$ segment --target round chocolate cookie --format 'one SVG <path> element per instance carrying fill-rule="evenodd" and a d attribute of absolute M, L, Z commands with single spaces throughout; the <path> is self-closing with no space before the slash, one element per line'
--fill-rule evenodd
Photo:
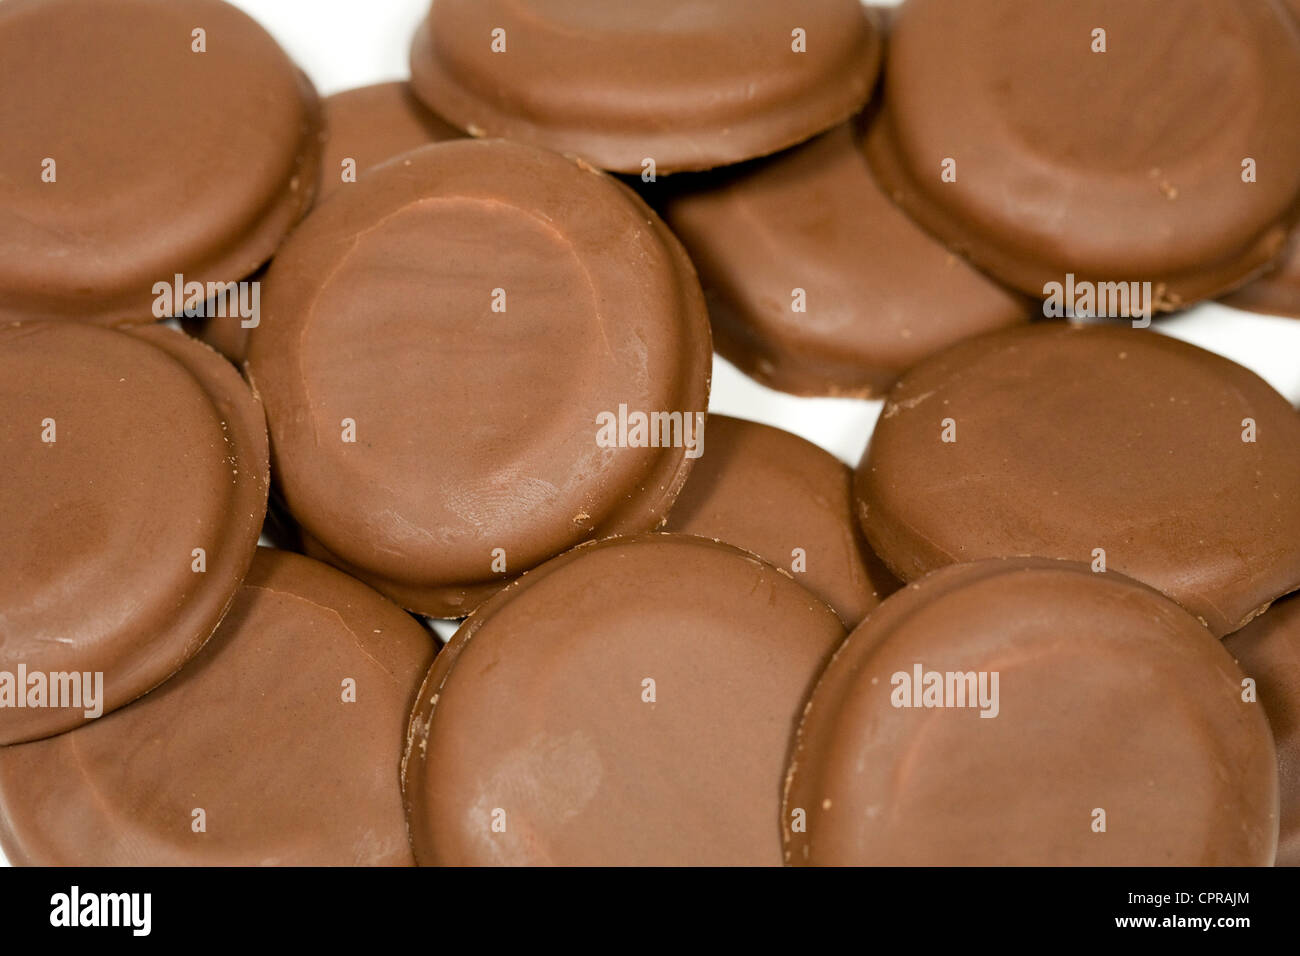
<path fill-rule="evenodd" d="M 399 775 L 404 725 L 416 691 L 434 653 L 434 643 L 410 616 L 344 574 L 298 555 L 261 549 L 220 628 L 201 653 L 161 688 L 112 715 L 56 738 L 0 749 L 0 842 L 12 863 L 61 866 L 186 865 L 410 865 L 412 861 L 401 801 Z"/>
<path fill-rule="evenodd" d="M 412 610 L 437 617 L 463 616 L 513 576 L 588 538 L 660 526 L 685 479 L 702 435 L 712 362 L 704 299 L 686 253 L 654 214 L 616 179 L 542 149 L 504 142 L 468 140 L 424 147 L 383 165 L 318 208 L 284 245 L 264 282 L 263 323 L 251 340 L 245 369 L 266 404 L 279 492 L 306 534 L 309 553 L 335 563 Z"/>
<path fill-rule="evenodd" d="M 261 406 L 232 367 L 215 352 L 163 326 L 150 326 L 124 332 L 73 323 L 37 322 L 0 325 L 0 447 L 5 464 L 0 489 L 0 744 L 31 740 L 69 729 L 122 706 L 166 680 L 209 639 L 251 562 L 266 507 L 269 479 L 266 431 Z"/>
<path fill-rule="evenodd" d="M 324 149 L 321 199 L 326 198 L 340 188 L 358 180 L 364 171 L 407 151 L 432 143 L 461 138 L 461 132 L 432 113 L 417 99 L 406 82 L 389 82 L 344 91 L 327 97 L 323 102 L 327 136 Z"/>
<path fill-rule="evenodd" d="M 411 53 L 412 87 L 436 113 L 476 136 L 501 136 L 573 154 L 611 171 L 643 174 L 708 169 L 771 153 L 804 140 L 851 116 L 867 101 L 880 67 L 880 38 L 876 25 L 857 0 L 805 0 L 795 6 L 783 0 L 660 0 L 654 4 L 611 3 L 606 0 L 556 0 L 543 4 L 498 0 L 433 0 L 429 15 L 414 38 Z"/>
<path fill-rule="evenodd" d="M 831 610 L 776 568 L 728 545 L 684 535 L 642 535 L 585 545 L 549 562 L 498 594 L 463 625 L 430 669 L 411 720 L 403 783 L 416 858 L 421 864 L 672 865 L 778 865 L 781 861 L 779 810 L 781 773 L 806 694 L 845 631 Z"/>
<path fill-rule="evenodd" d="M 1283 253 L 1273 267 L 1260 277 L 1222 299 L 1223 303 L 1232 307 L 1260 313 L 1271 314 L 1300 318 L 1300 230 L 1296 230 L 1292 235 Z"/>
<path fill-rule="evenodd" d="M 1042 323 L 961 343 L 907 373 L 891 393 L 854 479 L 859 515 L 871 545 L 893 572 L 907 582 L 946 564 L 983 558 L 1028 555 L 1076 560 L 1129 575 L 1160 590 L 1192 612 L 1218 637 L 1238 629 L 1278 597 L 1300 587 L 1300 421 L 1286 400 L 1252 372 L 1218 355 L 1156 333 L 1111 326 Z"/>
<path fill-rule="evenodd" d="M 892 21 L 882 114 L 867 138 L 867 153 L 885 188 L 921 225 L 994 276 L 1030 294 L 1048 295 L 1050 283 L 1150 282 L 1148 301 L 1154 311 L 1170 310 L 1228 291 L 1265 267 L 1281 250 L 1300 198 L 1300 29 L 1278 0 L 1186 0 L 1175 4 L 1104 0 L 1078 5 L 1029 0 L 910 0 Z"/>
<path fill-rule="evenodd" d="M 664 206 L 664 217 L 688 249 L 702 276 L 718 350 L 745 372 L 773 387 L 798 394 L 873 397 L 884 393 L 908 367 L 957 340 L 1028 320 L 1029 301 L 1003 290 L 925 234 L 893 206 L 876 183 L 858 146 L 859 123 L 849 123 L 780 156 L 696 180 L 698 184 L 673 193 Z"/>
<path fill-rule="evenodd" d="M 1268 718 L 1277 750 L 1281 803 L 1277 865 L 1300 866 L 1300 595 L 1280 601 L 1241 630 L 1225 639 L 1225 647 L 1237 660 L 1244 673 L 1255 682 L 1254 691 Z"/>
<path fill-rule="evenodd" d="M 405 82 L 392 82 L 363 87 L 338 93 L 324 99 L 325 137 L 319 198 L 323 200 L 345 185 L 356 182 L 365 171 L 404 152 L 432 143 L 461 137 L 461 133 L 432 114 L 416 99 Z M 241 314 L 186 320 L 186 329 L 239 365 L 246 356 L 248 338 L 254 329 Z M 263 274 L 253 277 L 259 282 Z"/>
<path fill-rule="evenodd" d="M 851 470 L 832 455 L 800 437 L 767 425 L 711 414 L 702 455 L 671 512 L 664 530 L 713 538 L 749 551 L 792 573 L 795 579 L 830 605 L 850 628 L 901 584 L 869 549 L 854 516 Z"/>
<path fill-rule="evenodd" d="M 814 690 L 799 729 L 787 779 L 784 813 L 787 862 L 804 865 L 1268 865 L 1274 860 L 1278 823 L 1278 783 L 1271 735 L 1261 707 L 1243 700 L 1243 676 L 1221 644 L 1183 610 L 1154 591 L 1120 575 L 1091 573 L 1087 566 L 1036 559 L 984 561 L 942 570 L 890 597 L 842 645 Z"/>
<path fill-rule="evenodd" d="M 175 282 L 210 285 L 240 281 L 264 262 L 311 203 L 319 173 L 319 103 L 310 84 L 270 36 L 245 13 L 216 0 L 9 0 L 0 5 L 0 184 L 0 319 L 63 318 L 111 324 L 147 323 L 185 308 L 169 293 Z"/>

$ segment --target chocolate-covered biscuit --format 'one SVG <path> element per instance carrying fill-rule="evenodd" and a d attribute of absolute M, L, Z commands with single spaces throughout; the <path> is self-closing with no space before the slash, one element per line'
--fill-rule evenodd
<path fill-rule="evenodd" d="M 904 370 L 956 340 L 1028 320 L 1029 301 L 997 286 L 923 232 L 895 208 L 876 183 L 859 148 L 860 122 L 845 124 L 807 144 L 767 160 L 693 181 L 673 191 L 664 208 L 665 219 L 682 239 L 702 275 L 718 350 L 745 372 L 771 386 L 798 394 L 875 396 L 884 393 Z"/>
<path fill-rule="evenodd" d="M 266 404 L 278 490 L 306 534 L 308 551 L 347 570 L 410 609 L 438 617 L 462 616 L 514 576 L 587 538 L 658 527 L 702 448 L 711 361 L 710 337 L 703 298 L 688 258 L 658 218 L 621 183 L 587 166 L 538 148 L 502 142 L 466 140 L 425 147 L 381 166 L 316 209 L 276 256 L 264 283 L 262 326 L 252 335 L 245 369 Z"/>
<path fill-rule="evenodd" d="M 994 276 L 1030 294 L 1048 295 L 1050 283 L 1150 282 L 1147 300 L 1153 311 L 1173 309 L 1226 292 L 1265 268 L 1282 249 L 1300 198 L 1300 30 L 1279 0 L 1186 0 L 1174 4 L 1105 0 L 1075 5 L 1029 0 L 910 0 L 892 21 L 883 113 L 867 139 L 868 156 L 885 187 L 920 224 Z"/>
<path fill-rule="evenodd" d="M 584 545 L 530 572 L 471 616 L 433 664 L 413 714 L 403 778 L 415 856 L 421 864 L 776 865 L 782 861 L 778 814 L 782 770 L 806 693 L 844 632 L 834 613 L 785 574 L 755 557 L 707 539 L 681 535 L 645 535 Z"/>
<path fill-rule="evenodd" d="M 412 85 L 418 95 L 444 118 L 476 136 L 501 136 L 574 154 L 611 171 L 642 174 L 707 169 L 768 154 L 802 141 L 851 116 L 866 102 L 879 69 L 880 43 L 877 27 L 857 0 L 804 0 L 795 6 L 783 0 L 664 0 L 651 4 L 580 0 L 518 3 L 513 0 L 435 0 L 411 48 Z"/>
<path fill-rule="evenodd" d="M 331 568 L 301 556 L 261 549 L 216 636 L 170 682 L 113 715 L 52 739 L 0 749 L 0 844 L 14 863 L 45 865 L 409 865 L 412 861 L 401 803 L 399 773 L 404 726 L 415 692 L 434 652 L 434 644 L 414 620 L 374 592 Z"/>
<path fill-rule="evenodd" d="M 799 729 L 788 775 L 784 817 L 788 863 L 821 865 L 1269 865 L 1277 844 L 1278 784 L 1272 741 L 1262 707 L 1243 699 L 1243 675 L 1219 641 L 1174 603 L 1130 579 L 1062 561 L 994 560 L 943 569 L 891 597 L 846 640 L 816 686 Z"/>
<path fill-rule="evenodd" d="M 181 312 L 185 304 L 159 294 L 157 283 L 229 283 L 244 279 L 264 263 L 311 202 L 319 175 L 319 105 L 312 86 L 269 35 L 244 13 L 218 0 L 8 0 L 0 6 L 0 184 L 0 319 L 64 318 L 108 324 L 143 323 Z"/>
<path fill-rule="evenodd" d="M 197 652 L 212 633 L 250 565 L 265 511 L 269 479 L 266 431 L 261 406 L 230 365 L 208 348 L 160 325 L 119 332 L 76 323 L 37 322 L 0 325 L 0 447 L 4 463 L 0 512 L 5 544 L 0 549 L 0 745 L 34 739 L 74 728 L 98 712 L 107 714 L 161 683 Z"/>
<path fill-rule="evenodd" d="M 1283 253 L 1268 271 L 1243 287 L 1221 299 L 1226 305 L 1255 312 L 1300 318 L 1300 229 L 1293 232 Z"/>
<path fill-rule="evenodd" d="M 326 136 L 323 154 L 323 170 L 320 198 L 325 199 L 341 187 L 356 181 L 364 171 L 399 154 L 431 143 L 459 138 L 464 134 L 429 111 L 414 94 L 407 82 L 389 82 L 352 89 L 331 95 L 323 100 Z"/>
<path fill-rule="evenodd" d="M 887 595 L 902 585 L 869 549 L 854 515 L 851 470 L 830 454 L 796 435 L 766 425 L 713 414 L 709 419 L 707 447 L 672 510 L 664 530 L 714 538 L 752 552 L 790 572 L 803 585 L 832 606 L 848 627 L 854 626 Z"/>
<path fill-rule="evenodd" d="M 250 277 L 246 284 L 251 288 L 258 288 L 258 308 L 255 312 L 251 308 L 242 311 L 238 308 L 227 308 L 220 310 L 223 314 L 217 314 L 217 310 L 208 310 L 207 305 L 194 302 L 185 304 L 196 314 L 187 316 L 183 314 L 179 317 L 181 328 L 188 334 L 219 352 L 237 366 L 241 366 L 246 355 L 249 337 L 260 320 L 260 285 L 266 274 L 265 265 Z"/>
<path fill-rule="evenodd" d="M 860 518 L 875 552 L 905 581 L 944 565 L 988 557 L 1032 555 L 1076 560 L 1129 575 L 1161 590 L 1195 614 L 1218 636 L 1233 632 L 1282 595 L 1300 587 L 1300 419 L 1285 400 L 1254 373 L 1220 356 L 1153 332 L 1108 326 L 1041 323 L 961 343 L 906 374 L 891 393 L 854 481 Z"/>
<path fill-rule="evenodd" d="M 1268 718 L 1277 750 L 1281 805 L 1277 865 L 1300 866 L 1300 595 L 1280 601 L 1241 630 L 1225 639 L 1225 647 L 1237 660 L 1244 673 L 1255 682 L 1254 693 Z"/>
<path fill-rule="evenodd" d="M 432 143 L 461 137 L 461 133 L 428 111 L 414 96 L 405 82 L 390 82 L 348 90 L 326 97 L 322 103 L 325 121 L 321 179 L 318 200 L 323 200 L 345 185 L 356 182 L 365 171 L 404 152 Z M 239 313 L 185 321 L 187 330 L 224 354 L 238 365 L 246 356 L 248 338 L 253 332 L 252 320 Z M 255 277 L 259 282 L 265 273 Z"/>

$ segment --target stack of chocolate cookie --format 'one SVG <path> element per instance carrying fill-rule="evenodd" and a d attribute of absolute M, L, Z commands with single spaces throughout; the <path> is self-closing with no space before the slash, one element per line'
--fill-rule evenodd
<path fill-rule="evenodd" d="M 1300 865 L 1300 463 L 1300 414 L 1251 370 L 1148 327 L 1208 298 L 1300 314 L 1287 263 L 1300 207 L 1300 20 L 1283 0 L 1109 0 L 1066 6 L 1041 0 L 909 0 L 886 15 L 855 0 L 668 0 L 654 4 L 434 0 L 410 45 L 410 79 L 320 97 L 270 34 L 224 0 L 6 0 L 0 7 L 0 481 L 0 847 L 15 864 Z M 797 396 L 880 400 L 879 421 L 857 470 L 791 432 L 709 412 L 714 349 L 760 383 Z M 428 619 L 462 621 L 441 650 Z"/>

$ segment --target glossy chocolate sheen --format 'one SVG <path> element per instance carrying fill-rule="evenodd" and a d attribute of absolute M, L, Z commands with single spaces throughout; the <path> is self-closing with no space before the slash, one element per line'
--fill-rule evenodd
<path fill-rule="evenodd" d="M 0 444 L 5 464 L 0 486 L 0 525 L 5 531 L 0 557 L 0 674 L 102 673 L 104 712 L 119 708 L 167 679 L 207 641 L 231 601 L 253 555 L 266 506 L 269 481 L 267 438 L 261 406 L 232 367 L 213 351 L 170 329 L 155 325 L 124 332 L 70 323 L 34 322 L 0 325 Z M 32 740 L 84 724 L 85 707 L 0 707 L 0 744 Z"/>
<path fill-rule="evenodd" d="M 368 170 L 404 152 L 432 143 L 462 137 L 461 133 L 432 114 L 413 96 L 406 82 L 392 82 L 351 89 L 325 98 L 322 103 L 325 122 L 322 168 L 318 202 L 356 181 Z M 186 329 L 239 365 L 246 358 L 248 338 L 254 330 L 245 327 L 242 315 L 187 320 Z"/>
<path fill-rule="evenodd" d="M 1277 603 L 1242 630 L 1228 637 L 1224 643 L 1246 675 L 1255 681 L 1257 698 L 1264 709 L 1271 727 L 1277 751 L 1281 801 L 1279 840 L 1276 865 L 1300 867 L 1300 597 L 1291 597 Z"/>
<path fill-rule="evenodd" d="M 1156 310 L 1173 309 L 1229 291 L 1265 269 L 1282 248 L 1300 199 L 1300 29 L 1278 0 L 1186 0 L 1176 3 L 1137 3 L 1120 0 L 1065 5 L 1044 0 L 909 0 L 892 22 L 883 112 L 867 141 L 868 156 L 886 189 L 922 226 L 1000 280 L 1035 296 L 1070 274 L 1089 282 L 1150 281 Z M 944 182 L 942 163 L 955 160 L 956 181 Z M 1098 29 L 1105 30 L 1106 52 L 1093 52 Z M 1246 160 L 1255 160 L 1255 182 L 1244 182 Z"/>
<path fill-rule="evenodd" d="M 205 649 L 166 685 L 118 712 L 65 735 L 0 750 L 0 845 L 16 864 L 97 866 L 254 865 L 411 865 L 399 783 L 403 727 L 420 680 L 432 658 L 435 645 L 414 620 L 365 586 L 326 566 L 297 555 L 260 549 L 231 609 Z"/>
<path fill-rule="evenodd" d="M 178 273 L 188 282 L 236 282 L 256 271 L 311 203 L 319 173 L 319 103 L 310 84 L 270 36 L 247 15 L 219 0 L 8 0 L 0 5 L 0 259 L 0 320 L 46 317 L 114 324 L 154 322 L 155 282 L 172 283 Z M 194 51 L 201 38 L 206 52 Z"/>
<path fill-rule="evenodd" d="M 1263 707 L 1242 700 L 1243 676 L 1219 642 L 1175 603 L 1117 574 L 1094 574 L 1084 565 L 1019 558 L 948 567 L 890 597 L 842 646 L 815 688 L 800 727 L 787 781 L 785 812 L 788 863 L 810 865 L 1269 865 L 1277 844 L 1278 784 L 1273 745 Z M 956 691 L 973 685 L 975 700 Z M 947 675 L 970 675 L 963 684 Z"/>
<path fill-rule="evenodd" d="M 775 388 L 799 394 L 872 397 L 883 394 L 908 367 L 959 339 L 1026 321 L 1031 310 L 1027 300 L 1002 289 L 928 236 L 896 209 L 876 183 L 858 146 L 859 122 L 845 124 L 807 144 L 764 161 L 697 180 L 671 196 L 664 208 L 665 219 L 685 244 L 702 276 L 719 351 L 746 373 Z"/>
<path fill-rule="evenodd" d="M 521 3 L 516 0 L 435 0 L 410 50 L 413 89 L 434 111 L 475 136 L 501 136 L 574 154 L 610 171 L 641 174 L 651 158 L 658 174 L 713 168 L 771 153 L 806 139 L 853 115 L 867 100 L 880 67 L 879 30 L 857 0 L 804 0 L 795 6 L 783 0 L 664 0 L 651 4 L 580 0 Z"/>
<path fill-rule="evenodd" d="M 712 538 L 752 552 L 791 573 L 795 580 L 833 607 L 847 627 L 853 627 L 887 595 L 902 586 L 867 546 L 854 514 L 851 469 L 827 452 L 800 437 L 777 428 L 713 414 L 708 421 L 708 437 L 703 454 L 670 514 L 665 530 Z"/>
<path fill-rule="evenodd" d="M 781 774 L 805 696 L 845 631 L 832 611 L 786 575 L 752 555 L 706 539 L 680 535 L 644 535 L 584 545 L 527 574 L 470 617 L 434 663 L 412 716 L 403 780 L 415 856 L 421 864 L 776 865 L 782 862 L 778 812 Z"/>
<path fill-rule="evenodd" d="M 326 558 L 412 610 L 438 617 L 462 616 L 517 574 L 590 537 L 652 529 L 661 524 L 691 467 L 683 423 L 696 424 L 707 406 L 712 351 L 703 297 L 687 256 L 659 219 L 622 184 L 588 166 L 533 147 L 496 141 L 464 141 L 429 146 L 384 165 L 315 210 L 278 254 L 263 285 L 262 324 L 251 338 L 246 371 L 266 404 L 279 491 L 305 532 L 309 553 Z M 676 445 L 652 447 L 602 445 L 601 416 L 617 416 L 677 412 Z"/>
<path fill-rule="evenodd" d="M 962 343 L 908 372 L 891 393 L 854 480 L 860 520 L 876 553 L 905 581 L 954 562 L 1027 555 L 1096 562 L 1155 587 L 1187 608 L 1218 636 L 1232 632 L 1300 583 L 1300 420 L 1285 400 L 1255 374 L 1225 358 L 1153 332 L 1110 326 L 1042 323 Z"/>

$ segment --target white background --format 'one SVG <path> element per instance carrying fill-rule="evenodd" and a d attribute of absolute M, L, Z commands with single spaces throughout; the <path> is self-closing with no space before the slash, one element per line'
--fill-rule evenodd
<path fill-rule="evenodd" d="M 408 42 L 426 11 L 429 0 L 230 0 L 264 25 L 313 80 L 322 96 L 357 86 L 408 77 Z M 726 361 L 715 357 L 711 411 L 764 422 L 795 432 L 854 465 L 864 449 L 882 405 L 880 401 L 797 398 L 767 389 L 742 375 Z M 1218 352 L 1254 370 L 1296 404 L 1300 406 L 1300 320 L 1259 316 L 1210 303 L 1152 324 L 1155 329 Z M 646 4 L 648 0 L 608 0 Z M 882 4 L 893 5 L 897 0 L 881 0 Z M 7 865 L 1 852 L 0 865 Z"/>

